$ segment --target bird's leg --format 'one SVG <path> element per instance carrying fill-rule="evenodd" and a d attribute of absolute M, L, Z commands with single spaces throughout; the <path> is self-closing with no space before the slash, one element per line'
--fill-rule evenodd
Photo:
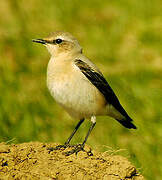
<path fill-rule="evenodd" d="M 82 144 L 83 148 L 91 132 L 96 124 L 96 117 L 94 116 L 91 117 L 92 124 L 89 129 L 87 134 Z"/>
<path fill-rule="evenodd" d="M 84 146 L 91 132 L 96 124 L 96 117 L 94 116 L 91 117 L 92 124 L 89 129 L 87 134 L 82 144 L 75 145 L 73 150 L 66 152 L 65 153 L 66 156 L 68 156 L 74 153 L 76 154 L 80 151 L 84 151 Z M 88 155 L 93 155 L 92 152 L 87 152 Z"/>
<path fill-rule="evenodd" d="M 59 145 L 54 148 L 52 147 L 48 148 L 48 150 L 53 151 L 54 150 L 65 149 L 70 146 L 74 146 L 74 147 L 77 145 L 69 145 L 70 142 L 74 135 L 77 131 L 82 123 L 84 122 L 84 118 L 80 120 L 76 126 L 74 130 L 70 136 L 67 140 L 63 145 Z"/>
<path fill-rule="evenodd" d="M 84 119 L 81 119 L 76 126 L 74 130 L 70 136 L 65 143 L 65 145 L 69 145 L 70 142 L 72 138 L 76 132 L 79 128 L 80 126 L 84 121 Z"/>

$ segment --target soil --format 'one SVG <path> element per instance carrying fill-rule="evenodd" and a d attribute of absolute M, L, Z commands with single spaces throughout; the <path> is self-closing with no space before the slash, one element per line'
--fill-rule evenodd
<path fill-rule="evenodd" d="M 124 157 L 117 155 L 110 155 L 106 152 L 104 153 L 93 151 L 87 146 L 85 148 L 85 152 L 82 151 L 77 154 L 73 154 L 69 156 L 64 155 L 66 152 L 71 150 L 74 148 L 69 147 L 65 149 L 55 150 L 51 151 L 47 149 L 51 147 L 55 147 L 59 144 L 53 143 L 49 144 L 45 143 L 35 142 L 26 143 L 7 145 L 4 143 L 0 143 L 0 180 L 37 180 L 94 180 L 98 179 L 109 180 L 144 180 L 143 176 L 139 174 L 134 166 Z"/>

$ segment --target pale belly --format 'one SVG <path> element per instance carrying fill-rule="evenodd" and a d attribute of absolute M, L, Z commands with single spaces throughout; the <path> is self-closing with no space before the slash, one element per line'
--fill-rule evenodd
<path fill-rule="evenodd" d="M 103 96 L 93 84 L 84 77 L 85 76 L 81 74 L 77 77 L 65 75 L 62 77 L 58 76 L 57 78 L 53 77 L 51 79 L 47 79 L 47 84 L 51 94 L 53 96 L 57 103 L 58 103 L 73 117 L 79 119 L 85 118 L 89 118 L 93 115 L 102 115 L 106 114 L 106 102 Z"/>

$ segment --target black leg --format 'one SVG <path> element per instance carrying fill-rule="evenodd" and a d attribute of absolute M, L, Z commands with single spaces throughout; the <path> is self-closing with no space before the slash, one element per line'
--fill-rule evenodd
<path fill-rule="evenodd" d="M 96 122 L 92 121 L 92 124 L 88 131 L 88 132 L 82 144 L 77 144 L 79 145 L 74 146 L 74 149 L 65 153 L 66 156 L 68 156 L 74 153 L 76 154 L 80 151 L 85 151 L 84 148 L 84 146 L 91 132 L 96 124 Z M 88 153 L 87 151 L 87 155 L 92 156 L 93 155 L 91 151 L 91 149 Z"/>
<path fill-rule="evenodd" d="M 69 144 L 72 138 L 82 123 L 83 123 L 84 119 L 81 119 L 76 126 L 74 130 L 70 136 L 64 144 L 65 145 L 59 145 L 53 148 L 54 147 L 50 147 L 46 149 L 50 151 L 49 152 L 53 151 L 54 150 L 67 149 L 65 148 L 69 147 Z M 74 146 L 75 148 L 75 145 L 71 145 Z"/>
<path fill-rule="evenodd" d="M 76 126 L 74 130 L 70 136 L 65 143 L 65 145 L 68 145 L 70 142 L 72 138 L 80 126 L 84 121 L 84 119 L 81 119 Z"/>
<path fill-rule="evenodd" d="M 92 124 L 88 131 L 88 132 L 82 144 L 82 146 L 83 148 L 91 132 L 96 124 L 96 122 L 92 122 Z"/>
<path fill-rule="evenodd" d="M 74 130 L 70 136 L 67 140 L 64 145 L 59 145 L 54 148 L 47 148 L 49 151 L 49 153 L 54 150 L 58 150 L 63 149 L 63 150 L 67 148 L 67 147 L 71 147 L 75 148 L 70 151 L 65 152 L 62 154 L 66 154 L 64 155 L 68 156 L 74 153 L 76 154 L 80 151 L 85 151 L 84 148 L 84 146 L 91 132 L 96 124 L 96 117 L 94 116 L 91 117 L 92 124 L 89 129 L 87 134 L 82 144 L 73 145 L 69 145 L 70 142 L 76 132 L 80 126 L 84 121 L 84 119 L 81 119 L 76 126 Z M 89 156 L 92 156 L 93 155 L 91 151 L 91 150 L 87 152 L 88 157 Z"/>

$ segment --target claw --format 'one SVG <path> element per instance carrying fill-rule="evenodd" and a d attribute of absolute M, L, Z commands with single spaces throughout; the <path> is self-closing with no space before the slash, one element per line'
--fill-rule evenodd
<path fill-rule="evenodd" d="M 55 147 L 50 147 L 46 149 L 49 150 L 49 154 L 51 151 L 58 150 L 62 150 L 60 149 L 64 150 L 69 146 L 67 145 L 59 145 Z"/>
<path fill-rule="evenodd" d="M 84 147 L 82 144 L 80 144 L 72 146 L 75 148 L 70 151 L 65 152 L 63 153 L 65 156 L 69 156 L 75 153 L 77 156 L 78 152 L 82 151 L 85 152 Z"/>
<path fill-rule="evenodd" d="M 72 148 L 72 150 L 65 152 L 61 153 L 64 154 L 65 156 L 69 156 L 75 153 L 76 155 L 81 151 L 86 152 L 88 156 L 93 156 L 93 154 L 91 150 L 91 148 L 89 151 L 85 151 L 84 149 L 84 145 L 83 144 L 79 144 L 75 145 L 63 144 L 65 145 L 59 145 L 55 147 L 50 147 L 46 149 L 49 150 L 49 154 L 51 151 L 58 150 L 62 150 L 63 151 L 67 148 Z"/>
<path fill-rule="evenodd" d="M 87 153 L 88 156 L 93 156 L 93 154 L 91 150 L 91 148 Z"/>

